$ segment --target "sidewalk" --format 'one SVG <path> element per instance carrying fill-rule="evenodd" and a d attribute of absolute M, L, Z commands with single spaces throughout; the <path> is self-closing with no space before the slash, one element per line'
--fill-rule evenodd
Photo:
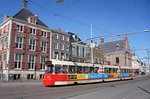
<path fill-rule="evenodd" d="M 31 86 L 38 85 L 42 85 L 42 80 L 30 80 L 18 81 L 20 80 L 17 81 L 13 80 L 15 81 L 4 82 L 0 81 L 0 87 L 11 87 L 24 86 Z"/>

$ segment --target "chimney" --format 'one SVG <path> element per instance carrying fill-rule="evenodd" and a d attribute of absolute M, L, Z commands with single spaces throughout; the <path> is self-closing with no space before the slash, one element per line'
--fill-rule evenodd
<path fill-rule="evenodd" d="M 27 5 L 28 1 L 27 0 L 23 0 L 23 8 L 26 8 L 27 10 Z"/>
<path fill-rule="evenodd" d="M 10 16 L 4 16 L 3 21 L 4 22 L 10 18 Z"/>

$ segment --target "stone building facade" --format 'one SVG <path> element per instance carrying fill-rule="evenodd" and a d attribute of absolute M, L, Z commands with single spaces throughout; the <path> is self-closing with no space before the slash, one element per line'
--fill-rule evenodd
<path fill-rule="evenodd" d="M 124 39 L 118 40 L 107 42 L 103 42 L 100 46 L 100 48 L 103 54 L 106 59 L 106 63 L 110 65 L 126 66 L 132 67 L 132 55 L 130 51 L 130 48 L 127 37 L 125 35 Z"/>
<path fill-rule="evenodd" d="M 60 29 L 53 29 L 52 32 L 52 39 L 51 43 L 52 41 L 51 45 L 52 47 L 51 58 L 53 59 L 57 59 L 67 61 L 71 60 L 70 59 L 70 35 L 69 34 L 65 32 Z"/>
<path fill-rule="evenodd" d="M 80 38 L 74 33 L 70 32 L 67 33 L 70 34 L 71 49 L 70 52 L 71 53 L 70 56 L 71 54 L 70 60 L 74 62 L 79 62 L 83 63 L 86 62 L 87 56 L 86 58 L 86 53 L 87 47 L 86 43 L 82 42 Z"/>

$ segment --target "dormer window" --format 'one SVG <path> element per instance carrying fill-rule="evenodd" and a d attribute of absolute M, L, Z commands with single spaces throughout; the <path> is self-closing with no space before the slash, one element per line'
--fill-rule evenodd
<path fill-rule="evenodd" d="M 27 19 L 29 23 L 36 24 L 37 20 L 37 17 L 31 16 Z"/>

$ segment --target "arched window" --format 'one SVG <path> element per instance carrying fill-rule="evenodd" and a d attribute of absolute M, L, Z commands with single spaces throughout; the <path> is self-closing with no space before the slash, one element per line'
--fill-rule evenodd
<path fill-rule="evenodd" d="M 119 64 L 119 57 L 116 57 L 116 64 Z"/>

